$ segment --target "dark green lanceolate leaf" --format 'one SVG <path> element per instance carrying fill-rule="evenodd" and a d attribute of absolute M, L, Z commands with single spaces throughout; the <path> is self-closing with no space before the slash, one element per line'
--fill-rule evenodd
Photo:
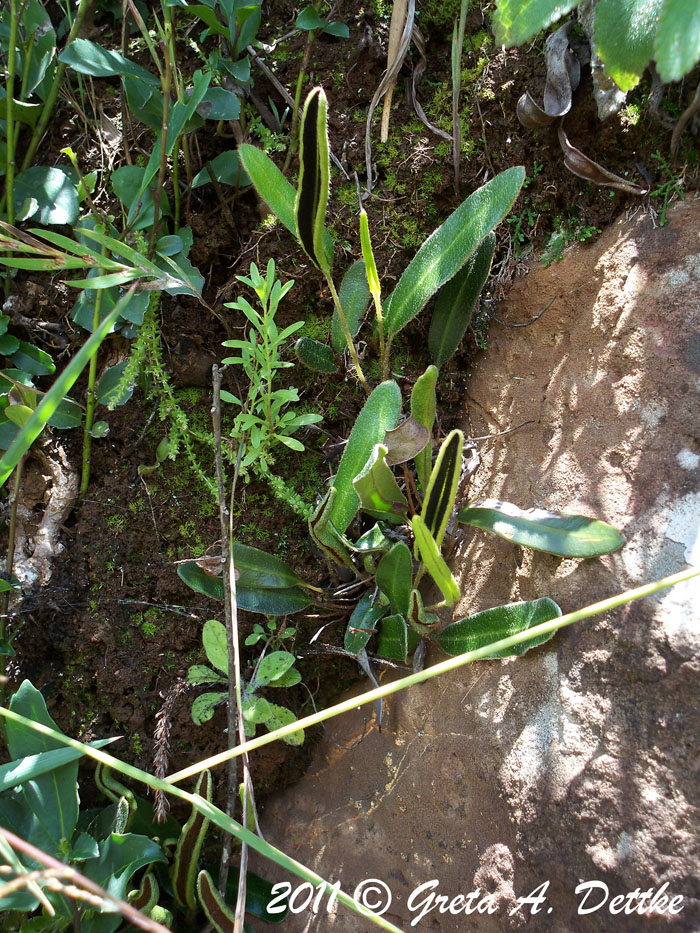
<path fill-rule="evenodd" d="M 461 472 L 461 462 L 463 443 L 463 432 L 454 429 L 443 442 L 430 478 L 426 492 L 421 515 L 427 529 L 440 549 L 455 500 Z"/>
<path fill-rule="evenodd" d="M 172 874 L 173 893 L 178 904 L 191 910 L 196 908 L 195 882 L 197 875 L 197 865 L 209 822 L 197 809 L 193 808 L 192 812 L 178 840 Z M 211 773 L 208 769 L 200 775 L 194 792 L 211 803 L 213 791 Z"/>
<path fill-rule="evenodd" d="M 440 289 L 431 321 L 428 343 L 431 357 L 437 365 L 443 364 L 455 353 L 470 323 L 477 301 L 490 272 L 496 241 L 495 235 L 491 232 L 479 245 L 476 250 L 460 271 Z"/>
<path fill-rule="evenodd" d="M 295 353 L 300 362 L 314 371 L 329 374 L 337 373 L 337 366 L 332 348 L 321 342 L 308 337 L 302 337 L 295 343 Z"/>
<path fill-rule="evenodd" d="M 334 482 L 337 493 L 331 510 L 330 519 L 338 532 L 344 533 L 359 508 L 359 499 L 352 484 L 353 479 L 361 472 L 368 460 L 375 445 L 382 442 L 386 432 L 396 426 L 401 407 L 401 395 L 397 384 L 392 381 L 385 381 L 375 388 L 366 401 L 353 427 L 340 463 Z"/>
<path fill-rule="evenodd" d="M 624 92 L 636 86 L 654 53 L 654 40 L 664 0 L 599 0 L 596 7 L 594 40 L 597 52 L 603 62 L 606 72 Z"/>
<path fill-rule="evenodd" d="M 70 171 L 59 167 L 45 166 L 33 166 L 19 174 L 15 180 L 13 197 L 16 215 L 25 220 L 31 217 L 42 224 L 71 225 L 78 219 L 79 205 L 76 183 Z M 31 208 L 27 211 L 21 211 L 27 200 L 31 201 Z"/>
<path fill-rule="evenodd" d="M 259 549 L 233 541 L 233 553 L 234 565 L 240 576 L 238 580 L 239 585 L 243 587 L 284 588 L 305 585 L 300 577 L 280 558 Z"/>
<path fill-rule="evenodd" d="M 359 654 L 366 646 L 376 627 L 377 622 L 386 614 L 388 608 L 385 602 L 381 606 L 378 601 L 373 605 L 372 593 L 365 593 L 358 602 L 348 622 L 344 640 L 345 650 L 354 655 Z"/>
<path fill-rule="evenodd" d="M 207 620 L 204 625 L 202 632 L 202 640 L 207 658 L 212 666 L 223 673 L 224 675 L 228 675 L 228 646 L 225 626 L 216 620 Z"/>
<path fill-rule="evenodd" d="M 326 253 L 325 225 L 330 179 L 330 167 L 327 128 L 327 100 L 323 88 L 317 87 L 310 92 L 305 101 L 300 127 L 300 168 L 298 188 L 295 204 L 296 225 L 299 241 L 310 259 L 324 272 L 330 271 L 333 256 Z"/>
<path fill-rule="evenodd" d="M 62 858 L 62 849 L 72 838 L 78 820 L 78 802 L 77 785 L 78 763 L 77 758 L 57 768 L 37 775 L 22 785 L 19 794 L 0 799 L 0 824 L 20 834 L 34 845 L 56 858 Z M 17 760 L 64 748 L 63 744 L 23 725 L 8 720 L 5 725 L 6 744 L 12 759 Z M 33 721 L 57 730 L 57 725 L 49 715 L 42 694 L 26 679 L 10 700 L 10 710 Z"/>
<path fill-rule="evenodd" d="M 288 905 L 278 913 L 271 913 L 267 912 L 267 906 L 273 899 L 273 884 L 267 881 L 255 873 L 248 870 L 246 874 L 246 912 L 254 916 L 265 920 L 270 923 L 280 923 L 288 916 L 289 910 Z M 237 894 L 239 872 L 237 866 L 231 866 L 226 889 L 226 900 L 234 904 Z M 248 828 L 254 829 L 254 818 L 252 814 L 249 819 Z M 231 927 L 227 927 L 225 933 L 230 933 Z M 277 905 L 282 908 L 283 900 Z"/>
<path fill-rule="evenodd" d="M 409 649 L 408 645 L 409 629 L 405 618 L 399 614 L 394 614 L 383 619 L 380 631 L 377 653 L 382 657 L 403 662 L 407 660 Z"/>
<path fill-rule="evenodd" d="M 419 515 L 414 515 L 412 519 L 412 525 L 415 537 L 416 547 L 422 561 L 431 577 L 440 589 L 447 605 L 453 605 L 459 598 L 460 594 L 459 587 L 441 554 L 437 544 Z"/>
<path fill-rule="evenodd" d="M 243 168 L 237 151 L 233 150 L 220 154 L 210 161 L 209 165 L 216 180 L 221 184 L 233 185 L 242 188 L 247 187 L 251 184 L 251 180 Z M 192 187 L 196 188 L 211 183 L 211 176 L 206 166 L 193 178 Z"/>
<path fill-rule="evenodd" d="M 41 775 L 54 770 L 83 756 L 81 751 L 64 746 L 36 754 L 24 756 L 18 760 L 12 761 L 0 766 L 0 793 L 36 778 Z M 88 743 L 95 748 L 99 748 L 116 741 L 116 737 Z"/>
<path fill-rule="evenodd" d="M 567 558 L 590 558 L 610 553 L 622 547 L 626 541 L 625 537 L 614 527 L 602 521 L 582 516 L 536 509 L 523 510 L 510 503 L 488 498 L 478 505 L 465 508 L 457 515 L 457 520 L 494 533 L 515 544 Z"/>
<path fill-rule="evenodd" d="M 303 589 L 297 586 L 287 587 L 267 587 L 258 585 L 244 586 L 239 581 L 236 586 L 237 605 L 249 611 L 277 616 L 278 615 L 292 614 L 307 607 L 312 601 Z M 178 566 L 177 571 L 179 577 L 194 591 L 220 601 L 224 599 L 223 578 L 209 575 L 192 560 Z"/>
<path fill-rule="evenodd" d="M 438 374 L 438 368 L 432 364 L 418 379 L 414 385 L 411 396 L 411 414 L 417 421 L 425 426 L 431 434 L 435 419 L 436 409 L 436 386 Z M 426 490 L 430 478 L 432 467 L 432 446 L 430 442 L 415 458 L 415 462 L 421 489 Z"/>
<path fill-rule="evenodd" d="M 546 597 L 532 601 L 515 603 L 489 609 L 457 621 L 446 628 L 437 636 L 437 640 L 443 650 L 449 655 L 454 656 L 486 646 L 562 615 L 560 607 L 552 600 Z M 504 651 L 491 653 L 490 658 L 518 656 L 550 639 L 553 634 L 547 634 L 529 640 Z"/>
<path fill-rule="evenodd" d="M 375 579 L 377 585 L 388 599 L 393 611 L 403 616 L 408 615 L 412 580 L 412 560 L 410 550 L 404 542 L 397 542 L 389 552 L 382 557 L 377 568 Z"/>
<path fill-rule="evenodd" d="M 661 13 L 655 41 L 654 54 L 660 77 L 666 83 L 679 80 L 692 69 L 700 56 L 700 5 L 694 0 L 665 0 Z"/>
<path fill-rule="evenodd" d="M 399 524 L 405 522 L 407 517 L 408 501 L 401 491 L 393 474 L 386 462 L 387 447 L 381 444 L 376 444 L 364 468 L 353 480 L 353 486 L 359 498 L 361 508 L 370 515 L 388 522 Z"/>
<path fill-rule="evenodd" d="M 525 178 L 525 170 L 519 166 L 501 173 L 469 196 L 423 244 L 401 277 L 385 306 L 384 313 L 386 331 L 391 336 L 395 335 L 419 313 L 434 294 L 459 271 L 482 241 L 507 214 L 516 198 Z"/>
<path fill-rule="evenodd" d="M 71 42 L 59 56 L 59 60 L 73 68 L 77 72 L 95 77 L 125 76 L 130 75 L 148 84 L 156 86 L 160 83 L 158 78 L 139 65 L 125 58 L 118 52 L 106 49 L 89 40 L 78 38 Z"/>
<path fill-rule="evenodd" d="M 494 33 L 497 44 L 510 47 L 524 42 L 556 21 L 576 6 L 581 0 L 499 0 L 494 20 Z"/>
<path fill-rule="evenodd" d="M 338 296 L 351 336 L 354 338 L 358 332 L 370 299 L 364 260 L 358 260 L 349 268 L 342 281 Z M 346 339 L 337 310 L 334 310 L 331 327 L 331 342 L 334 349 L 339 352 L 343 351 L 346 346 Z"/>

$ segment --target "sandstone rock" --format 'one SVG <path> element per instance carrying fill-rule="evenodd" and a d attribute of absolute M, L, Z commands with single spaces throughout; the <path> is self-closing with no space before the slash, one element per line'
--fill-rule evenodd
<path fill-rule="evenodd" d="M 404 930 L 495 931 L 524 928 L 545 931 L 700 929 L 700 712 L 700 593 L 693 583 L 571 627 L 521 659 L 479 663 L 391 698 L 381 734 L 374 726 L 359 747 L 343 751 L 324 740 L 305 779 L 268 806 L 261 827 L 268 840 L 350 893 L 363 879 L 379 878 L 393 894 L 386 918 Z M 679 204 L 665 227 L 656 229 L 647 213 L 616 223 L 594 245 L 569 251 L 562 261 L 518 280 L 497 315 L 506 324 L 526 323 L 555 299 L 530 327 L 491 326 L 488 351 L 473 366 L 464 427 L 471 436 L 493 434 L 532 419 L 533 424 L 481 445 L 483 464 L 472 490 L 527 506 L 595 514 L 621 528 L 630 542 L 620 552 L 597 561 L 573 561 L 525 551 L 475 529 L 468 529 L 453 562 L 465 595 L 455 618 L 504 602 L 552 595 L 565 612 L 700 562 L 700 410 L 700 201 Z M 451 914 L 434 909 L 412 927 L 421 909 L 408 898 L 419 885 L 434 880 L 447 900 L 476 890 L 493 893 L 494 913 Z M 666 894 L 683 897 L 681 913 L 643 916 L 609 912 L 612 896 L 665 887 Z M 285 930 L 368 931 L 371 925 L 341 907 L 328 914 L 324 904 L 317 918 L 306 912 L 285 920 Z M 367 707 L 329 727 L 340 744 L 351 745 L 372 713 Z M 579 914 L 581 881 L 608 885 L 609 899 L 599 910 Z M 547 881 L 546 900 L 536 916 L 516 901 Z M 584 906 L 591 907 L 602 899 L 599 885 Z"/>

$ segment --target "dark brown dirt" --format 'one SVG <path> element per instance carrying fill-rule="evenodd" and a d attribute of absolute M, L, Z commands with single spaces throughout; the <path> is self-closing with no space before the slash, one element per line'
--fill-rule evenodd
<path fill-rule="evenodd" d="M 139 390 L 127 407 L 109 415 L 110 435 L 94 444 L 90 493 L 66 526 L 51 586 L 22 600 L 13 625 L 22 627 L 11 671 L 14 684 L 28 676 L 44 693 L 51 713 L 63 729 L 82 738 L 121 734 L 116 753 L 150 771 L 155 713 L 191 664 L 202 661 L 201 627 L 206 618 L 222 618 L 220 606 L 190 592 L 176 575 L 176 561 L 199 556 L 220 537 L 216 505 L 180 460 L 142 478 L 137 467 L 155 463 L 155 449 L 167 430 Z M 499 233 L 496 282 L 462 347 L 440 378 L 442 429 L 460 416 L 468 359 L 484 343 L 493 303 L 528 255 L 543 256 L 555 230 L 568 230 L 563 243 L 589 237 L 623 212 L 649 206 L 661 212 L 662 196 L 642 200 L 586 183 L 565 170 L 554 130 L 525 131 L 514 116 L 518 96 L 528 88 L 538 98 L 544 83 L 543 37 L 524 50 L 498 51 L 490 41 L 479 51 L 482 13 L 471 12 L 464 66 L 472 77 L 463 87 L 464 140 L 471 152 L 462 159 L 462 197 L 505 168 L 523 163 L 530 180 Z M 400 85 L 395 92 L 390 142 L 378 144 L 378 125 L 371 134 L 379 181 L 366 205 L 386 294 L 420 243 L 458 204 L 447 145 L 418 122 Z M 323 84 L 329 96 L 331 145 L 350 178 L 334 169 L 332 205 L 339 274 L 360 256 L 354 173 L 364 182 L 364 115 L 383 71 L 388 23 L 365 4 L 347 0 L 339 12 L 351 29 L 349 41 L 320 37 L 313 48 L 307 85 Z M 280 312 L 280 323 L 329 319 L 331 304 L 326 287 L 285 230 L 261 231 L 259 208 L 251 192 L 232 201 L 229 221 L 211 185 L 193 192 L 185 216 L 195 235 L 191 259 L 206 279 L 205 297 L 232 330 L 242 324 L 222 305 L 239 292 L 234 276 L 274 256 L 280 277 L 296 279 L 296 286 Z M 566 125 L 572 142 L 611 170 L 657 188 L 677 176 L 688 188 L 697 184 L 698 154 L 691 138 L 675 160 L 668 156 L 670 132 L 652 119 L 645 109 L 648 80 L 629 99 L 638 108 L 600 125 L 586 76 Z M 161 325 L 166 358 L 176 384 L 197 387 L 182 390 L 179 399 L 194 424 L 207 425 L 210 401 L 206 385 L 209 363 L 224 356 L 220 343 L 228 335 L 219 318 L 189 299 L 163 300 Z M 317 557 L 309 552 L 304 524 L 257 483 L 240 488 L 237 536 L 246 543 L 273 549 L 309 579 L 325 582 Z M 354 663 L 310 652 L 309 640 L 324 621 L 310 618 L 292 622 L 298 628 L 294 644 L 306 686 L 289 691 L 285 701 L 301 716 L 311 711 L 310 692 L 317 706 L 325 705 L 357 675 Z M 323 426 L 331 440 L 346 437 L 363 398 L 341 375 L 321 380 L 294 370 L 294 378 L 308 407 L 325 415 Z M 224 710 L 206 726 L 194 727 L 189 711 L 197 689 L 191 688 L 176 702 L 171 733 L 173 771 L 226 747 Z M 428 62 L 418 95 L 431 120 L 444 123 L 450 112 L 449 29 L 439 29 L 424 15 Z M 306 454 L 281 457 L 278 469 L 311 502 L 332 470 L 321 449 L 327 435 L 309 433 Z M 308 761 L 308 743 L 298 752 L 278 744 L 255 753 L 251 765 L 261 796 L 292 781 Z M 399 381 L 407 388 L 425 366 L 426 314 L 405 331 L 393 358 Z M 60 320 L 71 347 L 83 340 L 66 315 L 72 302 L 64 285 L 42 281 L 43 295 L 31 314 Z M 296 35 L 268 58 L 281 82 L 293 92 L 306 37 Z M 51 160 L 69 142 L 86 156 L 91 149 L 64 108 L 45 156 Z M 299 5 L 266 2 L 263 39 L 272 40 L 290 30 Z M 198 159 L 209 159 L 235 144 L 208 131 L 198 133 Z M 693 82 L 668 92 L 665 107 L 676 115 L 687 104 Z M 274 88 L 256 70 L 254 93 L 284 109 Z M 339 617 L 323 634 L 323 641 L 341 644 L 345 621 Z M 210 448 L 197 448 L 204 470 L 214 473 Z M 68 438 L 73 463 L 80 463 L 80 437 Z M 116 338 L 102 356 L 124 353 Z M 243 630 L 248 632 L 256 619 L 243 613 Z M 112 95 L 104 100 L 105 112 L 118 106 Z"/>

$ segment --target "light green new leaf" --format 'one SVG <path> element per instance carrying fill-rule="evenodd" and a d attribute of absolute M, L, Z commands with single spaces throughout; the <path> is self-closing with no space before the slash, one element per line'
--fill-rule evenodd
<path fill-rule="evenodd" d="M 359 499 L 352 484 L 353 479 L 362 471 L 375 445 L 382 442 L 386 431 L 396 426 L 401 407 L 401 395 L 398 385 L 392 381 L 385 381 L 375 388 L 366 401 L 353 427 L 340 463 L 334 482 L 337 493 L 331 510 L 330 519 L 338 532 L 344 533 L 359 508 Z"/>
<path fill-rule="evenodd" d="M 525 178 L 525 169 L 519 166 L 501 173 L 469 196 L 423 244 L 401 277 L 385 306 L 385 324 L 388 335 L 395 335 L 419 313 L 434 294 L 459 271 L 481 242 L 507 214 L 516 198 Z"/>
<path fill-rule="evenodd" d="M 202 633 L 202 640 L 207 658 L 213 667 L 227 675 L 229 670 L 228 659 L 228 648 L 225 625 L 215 620 L 209 620 L 205 622 Z"/>
<path fill-rule="evenodd" d="M 515 544 L 567 558 L 590 558 L 610 553 L 622 547 L 626 541 L 625 537 L 614 527 L 602 521 L 572 514 L 558 513 L 537 509 L 523 510 L 512 504 L 501 500 L 487 499 L 478 505 L 465 508 L 456 516 L 459 522 L 472 525 L 492 532 Z"/>
<path fill-rule="evenodd" d="M 460 595 L 459 587 L 441 554 L 438 546 L 419 515 L 414 515 L 411 521 L 420 558 L 431 576 L 441 591 L 447 605 L 452 605 L 459 599 Z"/>
<path fill-rule="evenodd" d="M 274 682 L 283 677 L 287 671 L 291 668 L 295 661 L 294 655 L 289 652 L 283 651 L 276 651 L 264 657 L 259 666 L 251 686 L 252 690 L 270 684 L 274 685 Z"/>
<path fill-rule="evenodd" d="M 410 549 L 404 542 L 397 542 L 391 550 L 382 557 L 377 568 L 375 579 L 378 586 L 389 600 L 393 611 L 405 617 L 408 613 L 412 581 L 412 562 Z"/>
<path fill-rule="evenodd" d="M 369 302 L 370 296 L 364 260 L 358 260 L 349 268 L 342 281 L 338 296 L 351 336 L 355 337 L 358 332 Z M 336 309 L 333 314 L 331 326 L 331 343 L 336 351 L 341 352 L 346 348 L 346 338 Z"/>
<path fill-rule="evenodd" d="M 521 44 L 556 21 L 576 6 L 581 0 L 499 0 L 493 23 L 496 43 L 508 47 Z"/>
<path fill-rule="evenodd" d="M 353 480 L 353 485 L 360 500 L 360 505 L 363 510 L 373 517 L 397 524 L 405 522 L 407 517 L 408 501 L 400 489 L 392 471 L 386 461 L 387 447 L 378 443 L 374 447 L 365 467 Z"/>
<path fill-rule="evenodd" d="M 679 80 L 692 69 L 700 56 L 700 4 L 695 0 L 665 0 L 660 16 L 654 49 L 654 55 L 660 77 L 665 84 Z"/>
<path fill-rule="evenodd" d="M 495 235 L 491 232 L 481 243 L 462 269 L 448 282 L 441 288 L 437 298 L 430 327 L 428 341 L 430 356 L 438 366 L 447 361 L 456 351 L 471 321 L 477 301 L 490 272 L 496 241 Z"/>
<path fill-rule="evenodd" d="M 437 636 L 437 640 L 443 650 L 451 657 L 480 648 L 533 627 L 562 615 L 560 607 L 550 598 L 541 598 L 533 601 L 515 603 L 493 608 L 462 619 L 450 625 Z M 546 634 L 521 643 L 508 650 L 493 653 L 490 658 L 518 656 L 550 639 L 553 634 Z"/>
<path fill-rule="evenodd" d="M 435 419 L 436 409 L 436 386 L 438 375 L 438 368 L 432 364 L 417 380 L 413 388 L 411 396 L 411 413 L 415 420 L 424 425 L 431 434 Z M 415 457 L 415 462 L 421 489 L 426 490 L 432 469 L 432 444 L 430 443 Z"/>
<path fill-rule="evenodd" d="M 308 522 L 309 533 L 312 540 L 329 562 L 347 566 L 355 572 L 355 568 L 350 551 L 351 544 L 347 538 L 336 529 L 331 519 L 332 512 L 337 498 L 337 490 L 334 486 L 330 486 L 325 496 L 321 499 Z"/>
<path fill-rule="evenodd" d="M 268 717 L 264 722 L 269 731 L 274 731 L 295 722 L 296 718 L 292 711 L 276 704 L 270 704 L 270 713 Z M 303 744 L 305 736 L 303 728 L 282 737 L 285 743 L 295 746 L 299 746 Z"/>
<path fill-rule="evenodd" d="M 664 0 L 599 0 L 596 9 L 594 39 L 597 51 L 605 67 L 605 71 L 624 92 L 635 87 L 654 54 L 654 41 Z"/>

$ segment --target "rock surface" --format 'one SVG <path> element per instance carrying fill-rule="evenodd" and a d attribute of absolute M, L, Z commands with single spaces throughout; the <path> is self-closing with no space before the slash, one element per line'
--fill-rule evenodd
<path fill-rule="evenodd" d="M 363 879 L 380 879 L 393 896 L 385 917 L 402 929 L 453 931 L 526 929 L 564 931 L 700 929 L 700 712 L 700 593 L 694 582 L 573 626 L 521 659 L 478 663 L 389 699 L 381 733 L 372 725 L 360 746 L 344 751 L 325 740 L 302 783 L 269 804 L 261 824 L 266 839 L 350 893 Z M 473 367 L 464 426 L 468 436 L 493 434 L 532 421 L 515 432 L 481 444 L 483 464 L 470 491 L 531 506 L 596 515 L 623 529 L 629 544 L 601 561 L 572 561 L 518 549 L 499 538 L 468 528 L 453 561 L 465 595 L 454 618 L 501 603 L 550 595 L 569 611 L 700 562 L 700 406 L 700 201 L 679 204 L 661 229 L 644 213 L 610 227 L 594 245 L 569 251 L 561 262 L 516 281 L 489 332 L 489 349 Z M 613 896 L 663 887 L 667 895 L 682 896 L 680 914 L 628 915 L 609 910 Z M 327 914 L 324 901 L 316 918 L 308 910 L 285 920 L 284 930 L 368 931 L 371 925 L 341 906 Z M 493 894 L 493 913 L 466 913 L 460 900 L 451 904 L 456 916 L 435 906 L 416 923 L 429 892 L 409 898 L 417 886 L 435 880 L 434 895 Z M 367 706 L 329 726 L 338 743 L 351 746 L 371 714 Z M 599 909 L 581 913 L 580 882 L 607 884 L 610 897 Z M 547 881 L 546 899 L 536 915 L 516 901 Z M 601 903 L 605 889 L 597 886 L 582 911 Z"/>

